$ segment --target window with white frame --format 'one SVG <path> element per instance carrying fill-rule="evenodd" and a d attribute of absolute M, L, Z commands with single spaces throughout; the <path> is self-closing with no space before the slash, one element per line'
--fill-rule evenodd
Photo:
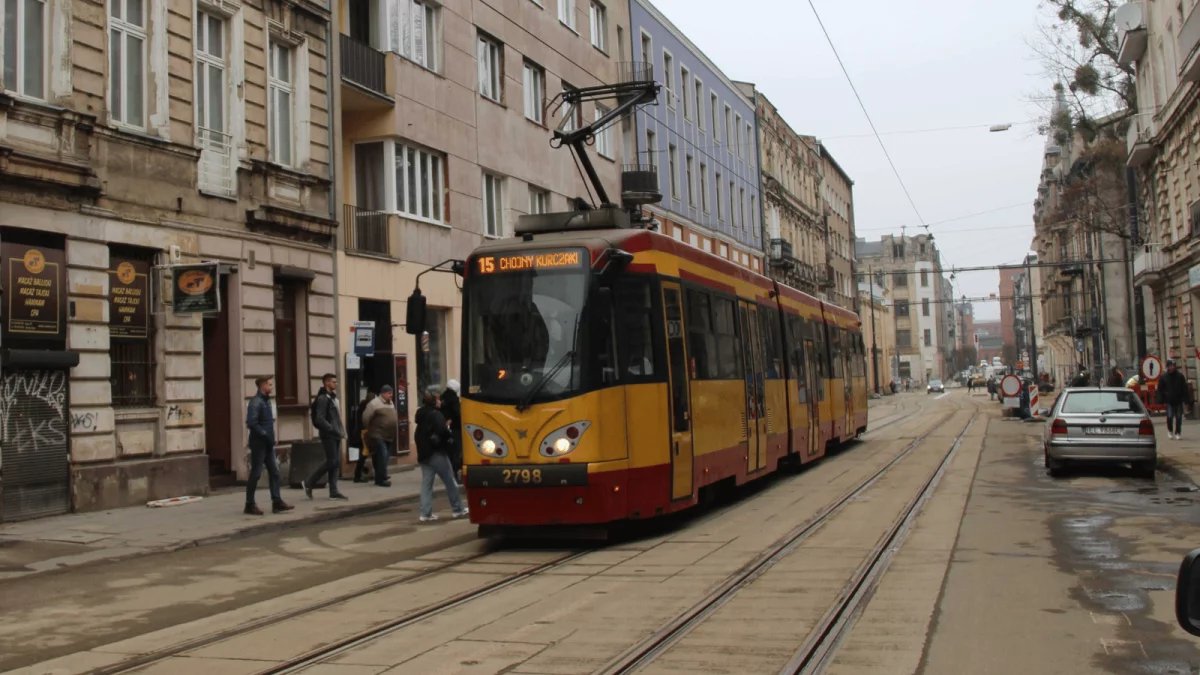
<path fill-rule="evenodd" d="M 724 134 L 726 143 L 731 154 L 734 150 L 734 146 L 736 138 L 733 123 L 732 110 L 729 105 L 725 105 L 724 108 L 725 133 Z"/>
<path fill-rule="evenodd" d="M 613 126 L 611 123 L 595 133 L 595 148 L 598 154 L 606 158 L 613 159 L 613 151 L 612 132 Z M 595 111 L 595 118 L 597 121 L 610 111 L 603 106 L 597 103 Z"/>
<path fill-rule="evenodd" d="M 674 67 L 672 54 L 664 50 L 663 55 L 663 87 L 666 93 L 666 99 L 668 107 L 674 107 L 674 89 L 672 84 L 673 80 L 673 69 Z"/>
<path fill-rule="evenodd" d="M 757 220 L 757 206 L 756 197 L 752 194 L 750 197 L 750 206 L 749 219 L 751 227 L 750 229 L 757 234 L 758 231 L 753 227 Z"/>
<path fill-rule="evenodd" d="M 735 182 L 731 180 L 728 184 L 729 189 L 727 194 L 728 198 L 729 221 L 731 229 L 737 229 L 738 222 L 737 219 L 737 214 L 734 209 Z"/>
<path fill-rule="evenodd" d="M 697 123 L 700 130 L 704 132 L 706 124 L 706 117 L 703 106 L 703 98 L 704 84 L 696 77 L 693 82 L 694 94 L 694 101 Z"/>
<path fill-rule="evenodd" d="M 715 174 L 715 204 L 718 221 L 724 221 L 724 212 L 722 206 L 722 178 L 719 172 Z"/>
<path fill-rule="evenodd" d="M 410 216 L 440 223 L 445 222 L 444 188 L 445 180 L 445 158 L 443 154 L 396 141 L 394 148 L 395 192 L 396 211 Z"/>
<path fill-rule="evenodd" d="M 503 202 L 503 178 L 487 172 L 483 172 L 483 181 L 484 234 L 491 237 L 504 237 Z"/>
<path fill-rule="evenodd" d="M 196 36 L 195 62 L 196 74 L 195 89 L 197 125 L 204 140 L 223 142 L 226 129 L 226 102 L 225 76 L 226 72 L 224 21 L 221 17 L 199 10 L 195 24 Z"/>
<path fill-rule="evenodd" d="M 691 98 L 688 91 L 689 84 L 691 79 L 689 70 L 685 67 L 681 65 L 680 72 L 680 84 L 683 114 L 684 118 L 688 120 L 692 119 L 691 102 Z"/>
<path fill-rule="evenodd" d="M 749 161 L 753 162 L 754 148 L 755 146 L 753 138 L 753 128 L 751 124 L 747 122 L 745 129 L 745 142 L 746 152 L 749 156 Z"/>
<path fill-rule="evenodd" d="M 270 160 L 278 164 L 288 166 L 292 165 L 294 154 L 294 112 L 293 69 L 292 65 L 293 49 L 289 46 L 272 40 L 269 44 L 268 91 Z"/>
<path fill-rule="evenodd" d="M 4 62 L 3 81 L 7 90 L 28 97 L 40 99 L 46 99 L 46 66 L 49 61 L 47 48 L 48 38 L 47 0 L 4 0 L 3 32 L 4 38 L 2 53 Z"/>
<path fill-rule="evenodd" d="M 746 221 L 745 202 L 745 189 L 743 188 L 739 190 L 739 203 L 738 207 L 739 213 L 739 220 L 741 224 L 741 229 L 744 231 L 748 230 L 748 226 Z"/>
<path fill-rule="evenodd" d="M 558 0 L 558 17 L 561 22 L 573 31 L 576 29 L 575 8 L 575 0 Z"/>
<path fill-rule="evenodd" d="M 564 122 L 561 127 L 564 132 L 575 131 L 582 123 L 581 107 L 573 104 L 569 104 L 564 101 L 560 107 Z M 564 91 L 574 88 L 564 80 L 561 84 Z"/>
<path fill-rule="evenodd" d="M 590 20 L 591 44 L 598 49 L 605 51 L 607 48 L 607 33 L 608 29 L 606 9 L 604 5 L 594 0 L 590 4 Z"/>
<path fill-rule="evenodd" d="M 404 57 L 430 70 L 437 70 L 440 39 L 440 7 L 425 0 L 397 0 L 394 9 L 394 13 L 389 31 L 389 42 L 392 50 Z"/>
<path fill-rule="evenodd" d="M 735 115 L 736 122 L 733 128 L 730 142 L 731 148 L 736 140 L 737 146 L 737 157 L 744 160 L 745 145 L 740 130 L 742 126 L 742 118 L 740 114 Z"/>
<path fill-rule="evenodd" d="M 523 79 L 524 87 L 524 111 L 526 118 L 540 124 L 544 123 L 545 71 L 541 67 L 531 61 L 525 61 Z"/>
<path fill-rule="evenodd" d="M 657 160 L 657 138 L 656 134 L 653 130 L 647 129 L 646 134 L 646 164 L 657 168 L 659 166 Z"/>
<path fill-rule="evenodd" d="M 696 189 L 694 178 L 694 161 L 692 155 L 687 155 L 685 159 L 685 175 L 688 191 L 688 195 L 687 199 L 689 206 L 695 207 L 696 203 L 695 195 Z"/>
<path fill-rule="evenodd" d="M 137 128 L 145 128 L 146 50 L 147 37 L 144 0 L 109 0 L 109 108 L 111 117 L 114 122 Z M 6 0 L 6 14 L 8 5 L 11 0 Z"/>
<path fill-rule="evenodd" d="M 478 38 L 477 53 L 479 76 L 479 93 L 485 97 L 496 102 L 502 102 L 503 52 L 503 46 L 498 42 L 480 33 Z"/>
<path fill-rule="evenodd" d="M 549 196 L 548 192 L 537 187 L 529 186 L 529 214 L 534 215 L 544 214 L 548 212 Z"/>
<path fill-rule="evenodd" d="M 673 144 L 669 146 L 669 174 L 671 194 L 673 199 L 679 199 L 678 154 L 677 147 Z"/>
<path fill-rule="evenodd" d="M 700 172 L 699 176 L 700 184 L 699 190 L 700 194 L 702 212 L 709 213 L 709 187 L 708 167 L 703 161 L 700 165 Z"/>

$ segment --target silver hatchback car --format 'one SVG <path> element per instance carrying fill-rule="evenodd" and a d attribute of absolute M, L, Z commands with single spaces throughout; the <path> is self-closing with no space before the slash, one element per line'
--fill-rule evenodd
<path fill-rule="evenodd" d="M 1051 476 L 1060 476 L 1069 461 L 1129 463 L 1139 477 L 1153 478 L 1157 460 L 1156 440 L 1154 426 L 1145 408 L 1135 393 L 1129 389 L 1113 387 L 1068 388 L 1060 395 L 1048 420 L 1044 434 L 1045 463 Z"/>

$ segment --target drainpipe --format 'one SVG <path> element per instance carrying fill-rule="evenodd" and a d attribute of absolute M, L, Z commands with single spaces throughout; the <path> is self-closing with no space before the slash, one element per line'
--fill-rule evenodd
<path fill-rule="evenodd" d="M 332 157 L 329 167 L 330 193 L 329 213 L 331 221 L 338 222 L 338 206 L 341 201 L 341 187 L 337 179 L 341 152 L 340 142 L 341 121 L 339 93 L 340 82 L 334 79 L 336 74 L 340 72 L 340 29 L 337 6 L 333 5 L 330 21 L 327 25 L 330 38 L 327 42 L 328 53 L 326 74 L 328 113 L 332 122 L 329 126 L 329 145 Z M 341 372 L 346 365 L 341 350 L 343 335 L 340 323 L 340 278 L 338 262 L 338 249 L 343 236 L 343 228 L 339 226 L 333 238 L 331 254 L 332 262 L 333 312 L 335 336 L 335 363 L 332 372 Z M 349 384 L 348 372 L 339 379 L 343 386 L 342 401 L 350 400 L 345 389 Z M 346 410 L 347 422 L 353 410 Z"/>
<path fill-rule="evenodd" d="M 753 101 L 755 112 L 755 150 L 758 166 L 756 181 L 758 188 L 758 203 L 760 214 L 760 230 L 761 244 L 765 253 L 763 275 L 767 276 L 767 267 L 769 263 L 769 243 L 767 236 L 765 217 L 765 195 L 762 182 L 762 177 L 764 169 L 762 162 L 761 137 L 761 119 L 758 112 L 759 92 L 755 86 Z"/>

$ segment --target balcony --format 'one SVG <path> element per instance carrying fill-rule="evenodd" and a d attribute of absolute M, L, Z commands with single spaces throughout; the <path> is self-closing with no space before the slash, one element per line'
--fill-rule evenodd
<path fill-rule="evenodd" d="M 391 254 L 390 247 L 388 225 L 388 214 L 381 211 L 365 209 L 353 205 L 345 204 L 344 209 L 344 214 L 347 237 L 346 244 L 348 250 L 387 256 Z"/>
<path fill-rule="evenodd" d="M 390 108 L 395 104 L 393 96 L 387 91 L 388 73 L 388 60 L 386 54 L 344 34 L 339 36 L 340 52 L 340 70 L 344 88 L 343 104 L 345 109 L 351 111 Z"/>
<path fill-rule="evenodd" d="M 199 190 L 206 193 L 229 197 L 236 196 L 236 189 L 232 139 L 230 135 L 210 129 L 200 128 L 197 144 L 201 151 L 197 169 L 198 186 Z"/>
<path fill-rule="evenodd" d="M 1120 11 L 1129 13 L 1130 17 L 1136 17 L 1132 28 L 1122 31 L 1117 62 L 1124 66 L 1130 65 L 1141 59 L 1145 53 L 1148 43 L 1148 34 L 1144 19 L 1142 2 L 1132 2 L 1126 4 Z"/>
<path fill-rule="evenodd" d="M 1146 246 L 1134 257 L 1133 264 L 1135 284 L 1140 285 L 1154 285 L 1163 278 L 1163 271 L 1167 265 L 1166 254 L 1159 248 L 1153 248 Z"/>
<path fill-rule="evenodd" d="M 1180 80 L 1187 82 L 1200 81 L 1200 56 L 1197 49 L 1200 44 L 1200 3 L 1192 7 L 1186 20 L 1180 30 L 1178 38 L 1178 53 L 1181 57 Z"/>
<path fill-rule="evenodd" d="M 1154 121 L 1153 113 L 1140 113 L 1132 116 L 1127 134 L 1127 166 L 1134 168 L 1143 166 L 1153 159 L 1157 152 L 1157 148 L 1154 144 L 1154 137 L 1156 133 L 1156 125 Z"/>
<path fill-rule="evenodd" d="M 771 267 L 788 268 L 792 267 L 795 261 L 793 254 L 793 248 L 791 242 L 785 239 L 779 238 L 774 238 L 769 240 L 769 256 Z"/>

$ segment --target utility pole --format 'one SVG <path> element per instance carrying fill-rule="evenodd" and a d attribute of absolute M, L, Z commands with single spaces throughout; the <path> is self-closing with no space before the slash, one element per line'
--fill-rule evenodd
<path fill-rule="evenodd" d="M 873 268 L 868 268 L 868 272 L 870 277 L 870 295 L 869 300 L 871 308 L 872 332 L 872 365 L 874 384 L 874 394 L 880 394 L 879 366 L 877 340 L 876 304 L 874 300 L 874 272 Z"/>

